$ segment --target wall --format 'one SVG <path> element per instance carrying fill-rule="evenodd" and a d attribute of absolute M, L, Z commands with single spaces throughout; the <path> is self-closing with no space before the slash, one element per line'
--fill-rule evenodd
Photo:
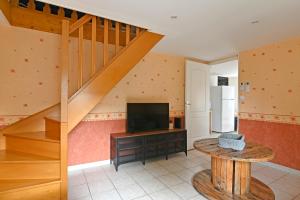
<path fill-rule="evenodd" d="M 251 87 L 250 92 L 240 92 L 240 95 L 244 96 L 245 100 L 240 102 L 240 125 L 240 132 L 246 135 L 246 139 L 261 143 L 272 148 L 276 155 L 273 162 L 297 169 L 300 169 L 300 108 L 299 104 L 300 94 L 300 83 L 299 79 L 300 73 L 300 37 L 265 46 L 257 49 L 239 53 L 239 82 L 249 82 Z"/>
<path fill-rule="evenodd" d="M 184 104 L 184 61 L 183 57 L 173 56 L 154 53 L 149 53 L 133 70 L 129 72 L 125 78 L 98 104 L 74 130 L 70 135 L 69 142 L 69 152 L 70 164 L 75 164 L 108 159 L 109 155 L 109 134 L 112 132 L 125 131 L 126 102 L 130 101 L 135 102 L 170 102 L 170 112 L 171 116 L 183 116 Z M 0 128 L 15 122 L 22 118 L 32 114 L 52 105 L 59 101 L 59 89 L 60 71 L 59 60 L 60 38 L 58 35 L 20 28 L 0 25 L 0 42 L 1 46 L 0 51 L 0 97 L 1 101 L 0 108 Z M 72 55 L 70 74 L 70 82 L 75 83 L 77 75 L 77 70 L 76 49 L 77 43 L 75 39 L 70 39 L 70 51 Z M 102 43 L 97 43 L 97 53 L 98 57 L 97 66 L 101 67 L 102 55 L 101 49 Z M 90 41 L 85 41 L 84 46 L 86 58 L 90 58 Z M 0 149 L 4 148 L 4 138 L 0 134 Z M 70 94 L 76 89 L 76 84 L 71 84 Z M 87 80 L 89 72 L 87 69 L 84 73 L 84 79 Z M 110 56 L 115 55 L 112 46 L 110 48 Z M 84 64 L 89 67 L 89 60 L 85 59 Z"/>
<path fill-rule="evenodd" d="M 71 165 L 109 159 L 109 141 L 110 133 L 125 131 L 126 103 L 129 102 L 170 102 L 170 116 L 184 116 L 184 61 L 183 57 L 173 56 L 154 53 L 149 53 L 118 83 L 95 109 L 88 114 L 84 122 L 77 126 L 74 131 L 70 134 L 69 141 L 69 164 Z"/>
<path fill-rule="evenodd" d="M 238 111 L 238 107 L 239 95 L 239 90 L 238 77 L 229 77 L 228 85 L 231 86 L 233 86 L 235 89 L 235 112 L 237 115 Z"/>

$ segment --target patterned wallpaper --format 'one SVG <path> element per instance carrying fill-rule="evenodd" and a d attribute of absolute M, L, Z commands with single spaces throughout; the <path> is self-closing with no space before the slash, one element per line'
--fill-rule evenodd
<path fill-rule="evenodd" d="M 58 35 L 20 28 L 0 25 L 0 42 L 1 46 L 0 51 L 0 97 L 1 101 L 0 108 L 0 127 L 10 124 L 33 113 L 37 112 L 59 101 L 59 87 L 60 72 L 59 59 L 60 39 Z M 139 102 L 170 102 L 170 110 L 172 116 L 183 116 L 184 86 L 184 61 L 183 57 L 165 55 L 154 53 L 149 53 L 104 99 L 90 114 L 88 114 L 85 120 L 99 120 L 124 119 L 126 115 L 126 101 Z M 75 83 L 75 78 L 77 75 L 77 61 L 74 56 L 70 61 L 72 67 L 70 70 L 70 82 Z M 78 42 L 74 39 L 70 39 L 70 51 L 72 55 L 77 55 L 76 47 Z M 98 59 L 97 66 L 101 66 L 102 55 L 100 42 L 98 43 L 97 50 Z M 85 58 L 90 57 L 90 42 L 85 41 L 84 47 L 85 51 Z M 83 72 L 86 81 L 87 80 L 90 68 L 85 68 L 89 69 Z M 74 91 L 76 84 L 71 84 L 70 93 Z M 112 46 L 110 49 L 110 56 L 115 55 Z M 85 64 L 89 66 L 89 59 L 84 59 Z"/>
<path fill-rule="evenodd" d="M 100 104 L 98 104 L 95 108 L 86 118 L 86 120 L 124 119 L 126 115 L 126 102 L 170 102 L 170 116 L 182 116 L 184 108 L 184 58 L 182 57 L 153 53 L 149 53 L 113 88 Z"/>
<path fill-rule="evenodd" d="M 239 82 L 250 82 L 250 92 L 244 92 L 240 91 L 240 95 L 245 97 L 244 101 L 240 100 L 240 111 L 239 115 L 241 119 L 250 119 L 266 121 L 296 124 L 300 124 L 300 55 L 300 37 L 299 37 L 249 51 L 241 52 L 239 56 Z"/>

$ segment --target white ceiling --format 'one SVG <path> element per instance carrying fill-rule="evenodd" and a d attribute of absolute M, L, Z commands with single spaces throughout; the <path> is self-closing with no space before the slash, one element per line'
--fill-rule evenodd
<path fill-rule="evenodd" d="M 300 35 L 300 0 L 152 0 L 150 1 L 142 0 L 43 0 L 42 1 L 66 7 L 88 13 L 148 28 L 154 32 L 161 33 L 167 36 L 155 47 L 156 51 L 192 57 L 210 61 L 224 57 L 235 55 L 240 51 L 253 48 L 287 38 Z M 169 17 L 174 15 L 179 17 L 175 20 Z M 260 20 L 256 25 L 250 22 Z"/>
<path fill-rule="evenodd" d="M 210 74 L 213 75 L 229 77 L 237 77 L 238 75 L 238 60 L 234 60 L 230 61 L 218 64 L 212 65 L 211 66 L 210 70 Z"/>

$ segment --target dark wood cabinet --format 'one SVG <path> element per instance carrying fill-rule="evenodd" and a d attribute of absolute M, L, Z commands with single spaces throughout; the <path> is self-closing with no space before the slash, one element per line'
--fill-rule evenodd
<path fill-rule="evenodd" d="M 180 152 L 184 152 L 187 156 L 187 133 L 185 129 L 173 129 L 169 130 L 163 130 L 147 132 L 129 133 L 111 133 L 111 147 L 110 160 L 114 165 L 116 170 L 118 170 L 118 166 L 129 162 L 140 161 L 144 164 L 147 159 L 160 156 L 165 156 L 166 159 L 168 159 L 168 155 Z"/>

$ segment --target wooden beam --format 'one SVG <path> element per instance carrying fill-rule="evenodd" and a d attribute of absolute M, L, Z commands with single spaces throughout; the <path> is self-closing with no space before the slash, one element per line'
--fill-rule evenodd
<path fill-rule="evenodd" d="M 43 9 L 43 12 L 47 14 L 51 14 L 50 5 L 46 3 Z"/>
<path fill-rule="evenodd" d="M 130 41 L 130 25 L 126 24 L 126 32 L 125 30 L 126 34 L 126 41 L 125 43 L 127 46 Z"/>
<path fill-rule="evenodd" d="M 97 26 L 96 22 L 96 18 L 94 15 L 92 18 L 92 28 L 91 33 L 92 31 L 91 49 L 91 71 L 92 75 L 95 73 L 96 69 L 96 28 Z"/>
<path fill-rule="evenodd" d="M 108 60 L 108 55 L 109 51 L 108 46 L 108 29 L 109 31 L 108 23 L 108 19 L 104 19 L 104 38 L 103 42 L 104 40 L 103 47 L 103 66 L 105 66 L 107 64 Z"/>
<path fill-rule="evenodd" d="M 35 10 L 35 5 L 34 0 L 29 0 L 27 4 L 28 9 Z M 46 3 L 46 5 L 47 5 L 47 4 Z"/>
<path fill-rule="evenodd" d="M 120 23 L 118 22 L 116 22 L 115 27 L 115 54 L 117 54 L 119 50 L 120 46 Z"/>
<path fill-rule="evenodd" d="M 82 86 L 83 82 L 83 56 L 84 52 L 83 45 L 83 27 L 82 25 L 79 29 L 78 47 L 78 88 L 79 90 Z"/>
<path fill-rule="evenodd" d="M 81 26 L 88 22 L 92 19 L 92 16 L 87 14 L 85 15 L 75 22 L 70 26 L 69 34 L 70 34 L 76 30 Z"/>
<path fill-rule="evenodd" d="M 67 152 L 68 140 L 67 142 L 68 136 L 68 86 L 69 58 L 69 31 L 70 29 L 68 20 L 63 20 L 62 23 L 62 48 L 61 57 L 62 55 L 61 62 L 62 62 L 61 67 L 61 121 L 61 125 L 60 129 L 61 133 L 61 149 L 60 153 L 61 161 L 61 167 L 60 171 L 61 175 L 61 199 L 63 200 L 67 200 L 68 198 L 67 189 L 68 172 L 67 174 Z"/>

